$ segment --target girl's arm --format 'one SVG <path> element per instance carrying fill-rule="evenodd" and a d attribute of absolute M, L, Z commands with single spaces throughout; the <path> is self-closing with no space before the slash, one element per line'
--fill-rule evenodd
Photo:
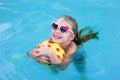
<path fill-rule="evenodd" d="M 49 57 L 51 63 L 54 64 L 60 64 L 61 62 L 61 61 L 57 56 L 48 46 L 44 46 L 45 49 L 47 49 L 43 51 L 47 52 L 47 56 Z"/>
<path fill-rule="evenodd" d="M 58 65 L 59 68 L 63 70 L 66 69 L 70 62 L 71 62 L 73 54 L 66 53 L 64 60 L 59 64 Z"/>
<path fill-rule="evenodd" d="M 39 52 L 38 55 L 41 56 L 45 56 L 49 58 L 51 63 L 54 64 L 60 64 L 61 62 L 61 61 L 57 56 L 47 45 L 45 45 L 41 46 L 39 49 L 38 47 Z"/>
<path fill-rule="evenodd" d="M 77 45 L 73 42 L 71 42 L 67 49 L 65 57 L 63 61 L 59 64 L 57 65 L 61 68 L 59 69 L 63 69 L 63 70 L 67 68 L 67 67 L 71 61 L 74 54 L 77 48 Z"/>

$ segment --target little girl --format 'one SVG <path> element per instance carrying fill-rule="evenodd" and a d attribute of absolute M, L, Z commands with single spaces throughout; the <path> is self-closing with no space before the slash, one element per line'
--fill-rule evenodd
<path fill-rule="evenodd" d="M 63 15 L 61 16 L 57 19 L 55 23 L 52 24 L 51 40 L 55 42 L 60 44 L 65 51 L 65 56 L 63 60 L 61 61 L 48 46 L 44 45 L 37 49 L 35 47 L 30 53 L 29 51 L 29 55 L 37 60 L 37 61 L 45 63 L 50 63 L 55 64 L 59 67 L 61 68 L 59 69 L 64 69 L 68 66 L 72 59 L 79 45 L 83 45 L 81 44 L 91 39 L 95 39 L 94 38 L 98 39 L 97 34 L 98 36 L 98 32 L 94 32 L 88 27 L 86 27 L 82 29 L 78 32 L 78 25 L 75 19 L 71 17 L 66 15 Z M 85 31 L 87 31 L 87 34 L 84 34 Z"/>

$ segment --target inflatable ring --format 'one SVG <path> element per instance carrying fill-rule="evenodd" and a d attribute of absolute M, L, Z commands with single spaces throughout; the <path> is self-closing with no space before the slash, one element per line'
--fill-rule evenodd
<path fill-rule="evenodd" d="M 61 61 L 64 59 L 65 53 L 64 49 L 61 47 L 59 43 L 54 42 L 50 39 L 43 41 L 42 43 L 38 44 L 36 48 L 39 48 L 43 45 L 47 45 L 53 52 L 54 50 L 54 52 Z M 50 65 L 49 63 L 48 65 Z"/>

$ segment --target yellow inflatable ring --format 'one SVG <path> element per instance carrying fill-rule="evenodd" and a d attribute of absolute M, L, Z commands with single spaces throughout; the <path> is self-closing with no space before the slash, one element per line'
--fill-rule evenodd
<path fill-rule="evenodd" d="M 61 47 L 59 43 L 56 43 L 54 42 L 50 39 L 43 41 L 42 43 L 38 44 L 36 48 L 39 48 L 43 45 L 47 45 L 50 49 L 54 51 L 54 52 L 61 61 L 64 59 L 65 53 L 64 49 Z M 48 65 L 49 65 L 49 64 L 48 63 Z"/>

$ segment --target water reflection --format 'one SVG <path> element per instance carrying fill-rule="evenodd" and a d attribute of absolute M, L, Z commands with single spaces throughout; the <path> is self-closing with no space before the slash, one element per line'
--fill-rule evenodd
<path fill-rule="evenodd" d="M 73 58 L 73 62 L 74 66 L 77 71 L 81 76 L 80 75 L 80 79 L 85 80 L 87 80 L 88 79 L 86 73 L 86 53 L 82 45 L 81 48 L 78 49 L 75 54 Z"/>

